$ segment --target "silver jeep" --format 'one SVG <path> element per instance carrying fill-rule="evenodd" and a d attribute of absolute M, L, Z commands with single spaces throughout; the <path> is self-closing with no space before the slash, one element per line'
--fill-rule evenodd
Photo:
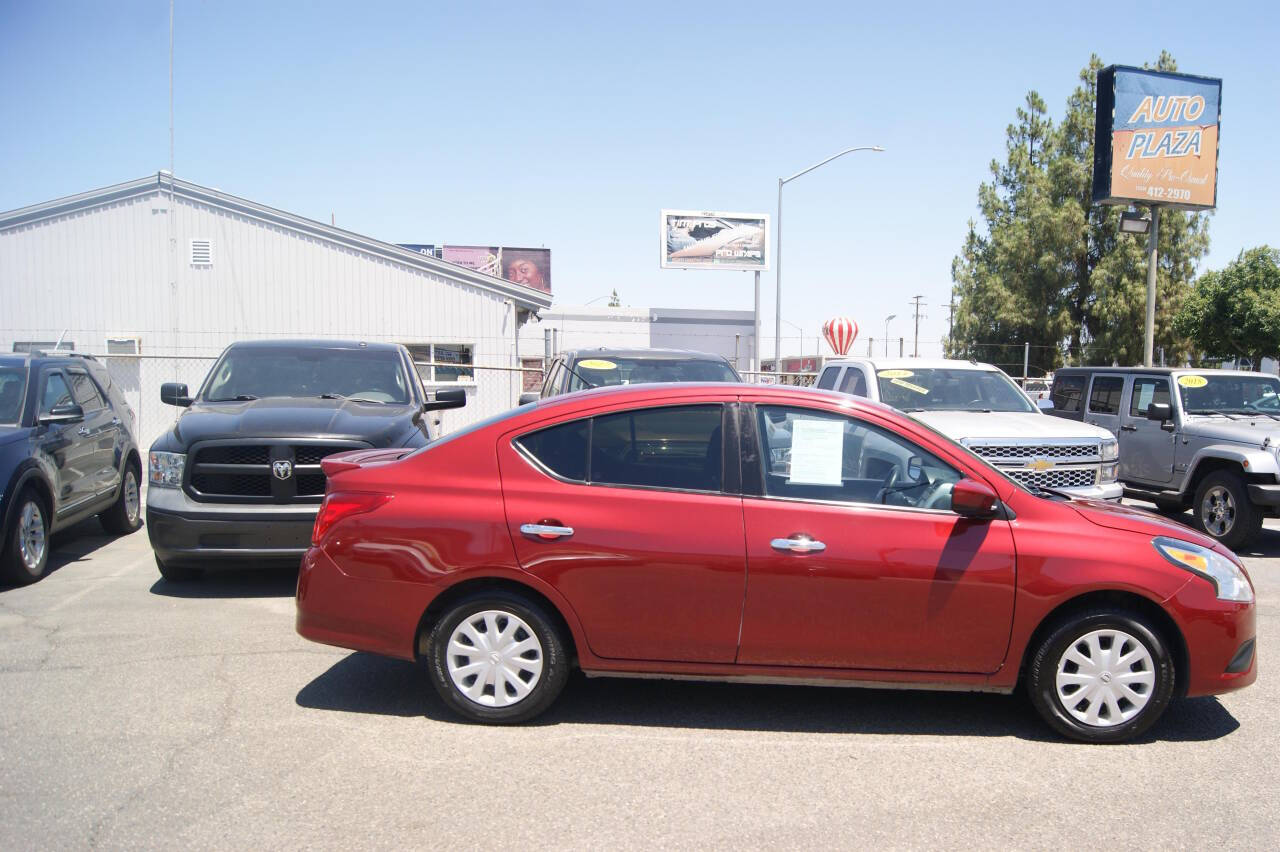
<path fill-rule="evenodd" d="M 1180 512 L 1191 507 L 1198 528 L 1233 549 L 1249 544 L 1257 536 L 1264 517 L 1280 515 L 1280 377 L 1254 372 L 1220 370 L 1123 368 L 1061 368 L 1055 375 L 1048 413 L 1101 426 L 1116 435 L 1120 445 L 1120 476 L 1125 496 L 1153 502 L 1163 511 Z"/>

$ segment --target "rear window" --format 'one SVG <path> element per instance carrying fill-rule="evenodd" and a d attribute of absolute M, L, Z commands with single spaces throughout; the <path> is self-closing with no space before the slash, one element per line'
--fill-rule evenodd
<path fill-rule="evenodd" d="M 1120 410 L 1120 401 L 1124 383 L 1124 378 L 1120 376 L 1096 376 L 1093 381 L 1090 393 L 1088 409 L 1091 413 L 1106 414 L 1118 414 Z"/>
<path fill-rule="evenodd" d="M 602 355 L 580 359 L 571 366 L 568 391 L 575 391 L 590 387 L 651 383 L 680 382 L 738 382 L 739 377 L 728 363 L 722 360 L 702 359 L 647 358 Z"/>
<path fill-rule="evenodd" d="M 816 385 L 817 389 L 834 389 L 836 381 L 840 368 L 838 367 L 828 367 L 822 373 Z"/>
<path fill-rule="evenodd" d="M 1082 375 L 1073 375 L 1060 377 L 1055 379 L 1050 396 L 1054 410 L 1067 413 L 1080 412 L 1086 377 Z"/>

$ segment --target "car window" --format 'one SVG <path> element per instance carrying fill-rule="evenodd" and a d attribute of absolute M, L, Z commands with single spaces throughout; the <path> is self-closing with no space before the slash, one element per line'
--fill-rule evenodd
<path fill-rule="evenodd" d="M 1130 417 L 1146 417 L 1149 406 L 1153 403 L 1169 405 L 1170 401 L 1169 384 L 1167 379 L 1145 378 L 1135 378 L 1131 394 L 1131 402 L 1129 413 Z"/>
<path fill-rule="evenodd" d="M 764 493 L 769 496 L 944 510 L 950 510 L 952 486 L 963 477 L 961 473 L 918 445 L 892 432 L 844 415 L 798 408 L 762 406 L 757 409 L 758 429 L 765 466 Z"/>
<path fill-rule="evenodd" d="M 1118 414 L 1120 409 L 1120 400 L 1125 378 L 1118 376 L 1095 376 L 1091 387 L 1088 408 L 1089 412 L 1101 414 Z"/>
<path fill-rule="evenodd" d="M 568 391 L 573 392 L 589 387 L 668 382 L 738 382 L 739 377 L 725 360 L 704 358 L 666 358 L 628 357 L 602 354 L 595 357 L 583 357 L 575 362 L 569 376 Z"/>
<path fill-rule="evenodd" d="M 854 367 L 850 367 L 843 377 L 839 388 L 840 392 L 853 395 L 867 397 L 867 385 L 865 376 L 862 370 Z"/>
<path fill-rule="evenodd" d="M 410 402 L 410 393 L 403 362 L 398 352 L 389 350 L 282 347 L 234 347 L 227 350 L 212 369 L 202 392 L 202 398 L 208 402 L 230 401 L 244 398 L 342 396 L 383 403 L 406 404 Z"/>
<path fill-rule="evenodd" d="M 22 412 L 27 373 L 26 367 L 5 367 L 0 369 L 0 425 L 15 425 L 19 422 Z"/>
<path fill-rule="evenodd" d="M 686 490 L 719 491 L 721 487 L 722 451 L 721 406 L 717 404 L 641 409 L 599 416 L 593 419 L 588 477 L 594 483 L 642 486 Z"/>
<path fill-rule="evenodd" d="M 86 412 L 97 410 L 102 408 L 106 405 L 101 395 L 94 383 L 86 373 L 71 369 L 67 374 L 70 380 L 74 399 Z"/>
<path fill-rule="evenodd" d="M 515 443 L 529 456 L 552 473 L 562 478 L 577 481 L 585 481 L 587 477 L 587 457 L 589 430 L 589 419 L 584 419 L 561 424 L 519 437 Z"/>
<path fill-rule="evenodd" d="M 1003 371 L 967 367 L 913 368 L 889 368 L 878 370 L 877 375 L 880 401 L 904 411 L 953 410 L 1014 412 L 1035 412 L 1035 407 Z"/>
<path fill-rule="evenodd" d="M 1054 410 L 1067 413 L 1077 412 L 1081 411 L 1081 405 L 1086 379 L 1085 375 L 1074 375 L 1055 378 L 1050 395 Z"/>
<path fill-rule="evenodd" d="M 40 404 L 40 414 L 47 414 L 55 407 L 61 405 L 72 404 L 74 400 L 70 389 L 60 372 L 47 374 Z"/>
<path fill-rule="evenodd" d="M 839 367 L 827 367 L 820 376 L 816 386 L 819 389 L 834 389 L 840 369 Z"/>

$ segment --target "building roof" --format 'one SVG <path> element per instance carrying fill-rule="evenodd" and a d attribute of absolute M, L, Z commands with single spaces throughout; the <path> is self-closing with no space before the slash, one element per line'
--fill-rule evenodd
<path fill-rule="evenodd" d="M 549 293 L 470 269 L 385 242 L 263 205 L 159 172 L 155 175 L 5 212 L 0 212 L 0 231 L 131 198 L 147 196 L 158 191 L 327 240 L 364 252 L 499 294 L 514 301 L 518 308 L 534 311 L 548 308 L 552 301 Z"/>

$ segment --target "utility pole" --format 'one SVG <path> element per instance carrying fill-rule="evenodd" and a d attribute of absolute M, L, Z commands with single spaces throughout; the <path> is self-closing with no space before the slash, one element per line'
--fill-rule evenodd
<path fill-rule="evenodd" d="M 912 300 L 915 305 L 915 327 L 913 347 L 913 357 L 919 358 L 918 345 L 919 322 L 922 317 L 920 312 L 922 295 L 916 295 Z"/>

